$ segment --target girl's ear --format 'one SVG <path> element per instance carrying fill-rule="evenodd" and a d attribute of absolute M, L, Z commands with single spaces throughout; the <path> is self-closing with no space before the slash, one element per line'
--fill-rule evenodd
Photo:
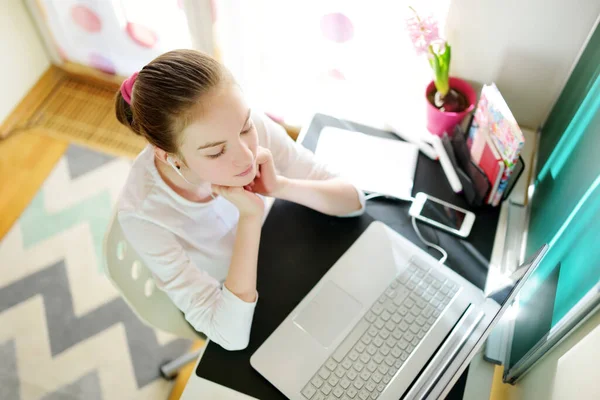
<path fill-rule="evenodd" d="M 168 153 L 161 149 L 155 146 L 154 147 L 154 153 L 156 158 L 162 162 L 168 164 L 167 158 L 169 157 Z"/>

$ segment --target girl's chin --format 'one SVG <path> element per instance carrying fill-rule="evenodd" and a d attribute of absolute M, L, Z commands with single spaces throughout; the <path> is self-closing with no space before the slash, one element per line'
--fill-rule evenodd
<path fill-rule="evenodd" d="M 234 177 L 233 179 L 223 183 L 219 183 L 217 184 L 223 186 L 238 187 L 242 187 L 247 185 L 253 182 L 255 178 L 256 173 L 251 173 L 247 175 L 239 177 Z"/>
<path fill-rule="evenodd" d="M 244 176 L 236 177 L 238 182 L 240 182 L 241 183 L 235 183 L 240 186 L 244 186 L 249 184 L 253 182 L 255 178 L 256 174 L 256 172 L 255 171 L 251 171 L 250 173 Z"/>

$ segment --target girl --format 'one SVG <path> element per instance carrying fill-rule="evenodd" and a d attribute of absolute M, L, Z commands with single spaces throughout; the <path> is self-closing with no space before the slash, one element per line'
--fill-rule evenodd
<path fill-rule="evenodd" d="M 118 220 L 129 242 L 152 272 L 157 287 L 166 293 L 195 329 L 228 350 L 239 350 L 247 347 L 254 310 L 258 297 L 256 289 L 258 246 L 266 209 L 262 195 L 292 201 L 329 215 L 344 216 L 359 215 L 364 209 L 364 195 L 352 185 L 330 173 L 325 166 L 316 162 L 311 153 L 291 140 L 283 129 L 266 117 L 250 109 L 230 73 L 214 59 L 194 50 L 176 50 L 160 56 L 124 81 L 116 97 L 116 112 L 118 120 L 137 134 L 145 137 L 149 144 L 135 160 L 118 205 Z"/>

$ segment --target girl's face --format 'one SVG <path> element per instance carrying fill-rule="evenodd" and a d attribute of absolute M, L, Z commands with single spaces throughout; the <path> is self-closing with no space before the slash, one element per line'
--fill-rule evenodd
<path fill-rule="evenodd" d="M 188 168 L 182 167 L 182 171 L 186 178 L 192 182 L 198 180 L 224 186 L 243 186 L 252 182 L 257 172 L 256 161 L 258 142 L 257 132 L 250 117 L 250 110 L 243 97 L 241 91 L 237 85 L 227 83 L 215 89 L 202 102 L 191 124 L 186 127 L 183 132 L 183 140 L 180 149 Z"/>

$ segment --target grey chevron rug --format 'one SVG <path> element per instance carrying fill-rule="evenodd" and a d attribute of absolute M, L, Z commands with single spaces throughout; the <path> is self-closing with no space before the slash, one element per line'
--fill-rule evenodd
<path fill-rule="evenodd" d="M 167 399 L 171 384 L 159 377 L 159 365 L 184 353 L 190 347 L 190 342 L 146 327 L 135 316 L 101 272 L 102 240 L 115 203 L 130 168 L 130 160 L 110 157 L 81 147 L 72 145 L 58 163 L 20 219 L 0 242 L 0 400 L 76 400 Z"/>

